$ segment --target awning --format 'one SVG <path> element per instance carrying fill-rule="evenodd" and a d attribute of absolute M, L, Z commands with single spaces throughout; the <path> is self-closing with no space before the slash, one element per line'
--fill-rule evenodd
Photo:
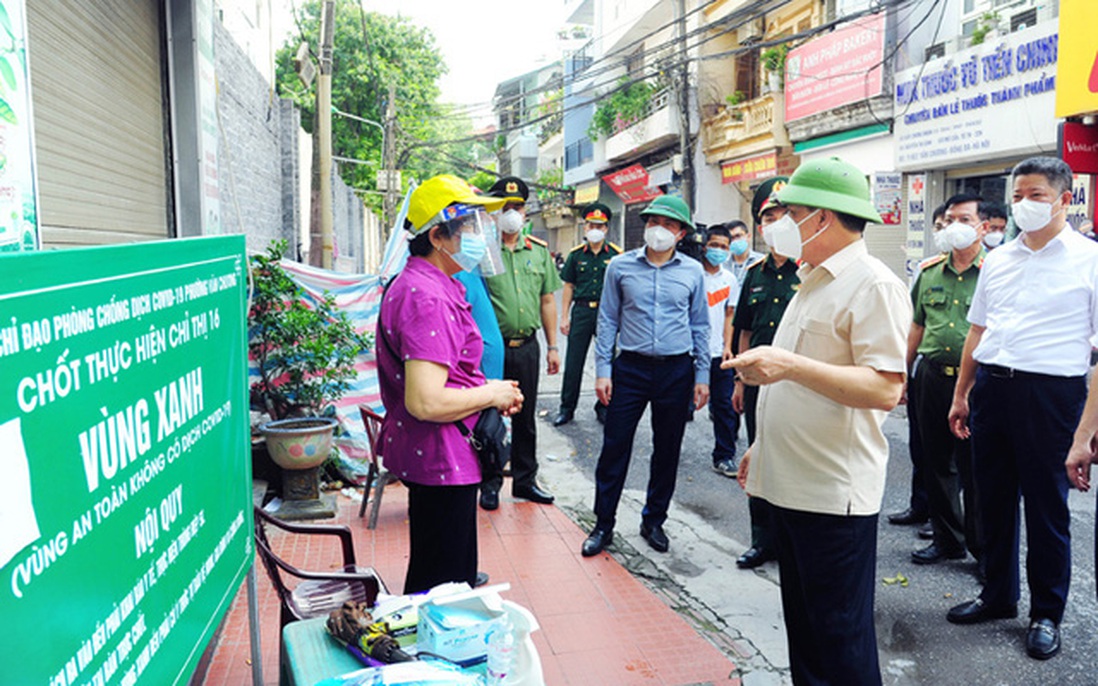
<path fill-rule="evenodd" d="M 648 171 L 641 164 L 635 164 L 603 177 L 602 178 L 626 205 L 648 201 L 663 194 L 660 188 L 651 183 Z"/>

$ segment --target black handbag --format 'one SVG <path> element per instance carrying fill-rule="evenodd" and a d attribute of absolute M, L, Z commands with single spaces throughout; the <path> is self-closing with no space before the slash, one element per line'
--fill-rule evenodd
<path fill-rule="evenodd" d="M 479 459 L 482 480 L 502 474 L 505 461 L 505 447 L 507 435 L 507 430 L 501 414 L 495 406 L 482 410 L 471 433 L 465 423 L 461 420 L 454 422 L 462 434 L 474 449 Z"/>

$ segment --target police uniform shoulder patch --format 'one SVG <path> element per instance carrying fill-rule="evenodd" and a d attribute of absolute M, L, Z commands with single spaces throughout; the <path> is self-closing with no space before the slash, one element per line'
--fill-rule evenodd
<path fill-rule="evenodd" d="M 612 251 L 620 254 L 625 251 L 621 247 L 611 242 L 607 242 L 607 244 Z"/>
<path fill-rule="evenodd" d="M 542 246 L 542 247 L 547 248 L 548 246 L 547 242 L 541 239 L 534 236 L 526 236 L 527 240 L 532 243 Z"/>
<path fill-rule="evenodd" d="M 570 250 L 570 252 L 574 252 L 582 250 L 586 247 L 587 243 L 582 243 L 578 245 L 577 245 Z"/>
<path fill-rule="evenodd" d="M 752 269 L 757 267 L 765 263 L 766 257 L 764 256 L 749 264 L 747 269 Z"/>
<path fill-rule="evenodd" d="M 926 269 L 942 262 L 949 256 L 945 253 L 932 256 L 920 262 L 919 267 L 921 269 Z"/>

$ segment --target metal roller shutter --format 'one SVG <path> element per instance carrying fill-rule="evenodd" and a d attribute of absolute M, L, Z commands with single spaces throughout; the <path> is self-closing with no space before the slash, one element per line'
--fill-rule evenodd
<path fill-rule="evenodd" d="M 129 242 L 166 238 L 169 234 L 168 185 L 159 3 L 151 0 L 38 0 L 27 3 L 28 34 L 43 243 L 51 247 Z"/>

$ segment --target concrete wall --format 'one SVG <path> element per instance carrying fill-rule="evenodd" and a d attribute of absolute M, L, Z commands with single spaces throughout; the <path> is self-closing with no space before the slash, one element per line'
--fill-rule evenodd
<path fill-rule="evenodd" d="M 300 114 L 290 101 L 276 97 L 267 81 L 222 25 L 215 24 L 215 49 L 219 91 L 219 186 L 223 229 L 227 233 L 244 233 L 249 251 L 264 251 L 271 240 L 284 239 L 290 243 L 289 255 L 303 259 L 307 251 L 311 201 L 309 192 L 312 161 L 309 137 L 300 130 Z M 338 253 L 335 263 L 337 270 L 347 272 L 364 272 L 364 206 L 352 190 L 333 172 L 333 225 Z"/>

